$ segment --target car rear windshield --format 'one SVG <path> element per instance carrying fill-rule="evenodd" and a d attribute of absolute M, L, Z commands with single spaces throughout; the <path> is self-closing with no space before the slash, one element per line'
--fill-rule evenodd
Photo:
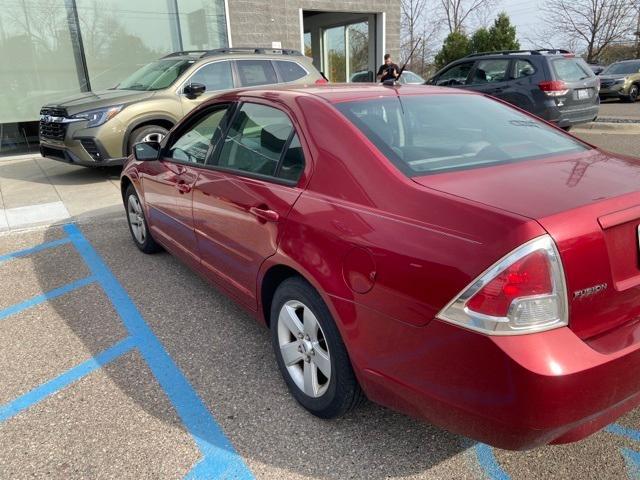
<path fill-rule="evenodd" d="M 116 88 L 122 90 L 133 90 L 148 91 L 164 89 L 172 85 L 196 60 L 180 60 L 174 59 L 172 60 L 161 60 L 147 64 L 135 72 L 119 84 Z"/>
<path fill-rule="evenodd" d="M 432 95 L 385 98 L 340 103 L 335 106 L 372 141 L 383 154 L 408 176 L 417 176 L 454 170 L 473 168 L 587 150 L 587 146 L 558 130 L 499 102 L 479 95 L 455 94 Z"/>
<path fill-rule="evenodd" d="M 591 77 L 595 76 L 589 67 L 581 60 L 576 58 L 558 58 L 551 61 L 555 74 L 556 79 L 568 82 L 576 82 Z"/>
<path fill-rule="evenodd" d="M 615 63 L 606 68 L 602 73 L 604 75 L 629 74 L 640 73 L 640 62 L 623 62 L 621 63 Z"/>

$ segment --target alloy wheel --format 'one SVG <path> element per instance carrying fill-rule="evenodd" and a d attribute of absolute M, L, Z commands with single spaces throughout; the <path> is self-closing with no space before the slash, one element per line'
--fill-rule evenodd
<path fill-rule="evenodd" d="M 145 241 L 146 237 L 146 227 L 143 213 L 141 205 L 136 195 L 130 195 L 128 199 L 128 205 L 127 210 L 129 223 L 133 234 L 137 242 L 142 245 Z"/>
<path fill-rule="evenodd" d="M 144 136 L 140 141 L 144 143 L 151 142 L 156 142 L 160 143 L 163 139 L 166 136 L 162 133 L 157 132 L 153 132 Z"/>
<path fill-rule="evenodd" d="M 314 398 L 321 397 L 329 387 L 332 372 L 330 355 L 324 333 L 314 313 L 304 304 L 296 300 L 290 300 L 283 305 L 279 313 L 277 334 L 280 351 L 285 366 L 290 376 L 298 388 L 307 395 Z"/>

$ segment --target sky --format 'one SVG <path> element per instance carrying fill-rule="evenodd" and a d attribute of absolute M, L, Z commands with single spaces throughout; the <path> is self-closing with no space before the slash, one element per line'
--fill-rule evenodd
<path fill-rule="evenodd" d="M 501 0 L 492 10 L 494 18 L 500 11 L 506 11 L 512 22 L 516 27 L 517 35 L 522 48 L 533 48 L 535 45 L 526 40 L 526 36 L 535 37 L 533 32 L 535 29 L 539 30 L 544 27 L 544 23 L 538 18 L 539 10 L 539 2 L 535 0 Z M 559 45 L 558 48 L 564 47 Z"/>

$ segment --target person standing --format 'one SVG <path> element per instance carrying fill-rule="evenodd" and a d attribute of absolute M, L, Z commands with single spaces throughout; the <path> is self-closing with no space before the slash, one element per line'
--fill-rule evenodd
<path fill-rule="evenodd" d="M 399 67 L 393 62 L 389 53 L 384 55 L 384 63 L 380 67 L 377 73 L 377 80 L 381 82 L 392 79 L 394 80 L 399 77 Z"/>

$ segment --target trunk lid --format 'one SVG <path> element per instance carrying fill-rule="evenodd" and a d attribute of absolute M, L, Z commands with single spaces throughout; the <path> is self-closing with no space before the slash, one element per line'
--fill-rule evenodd
<path fill-rule="evenodd" d="M 594 105 L 598 103 L 598 97 L 599 79 L 582 59 L 570 57 L 558 57 L 550 60 L 551 67 L 555 80 L 563 81 L 567 85 L 569 92 L 561 98 L 562 104 L 557 107 L 570 109 Z"/>
<path fill-rule="evenodd" d="M 558 247 L 563 263 L 567 285 L 570 320 L 570 328 L 583 339 L 594 339 L 621 326 L 640 321 L 640 261 L 638 228 L 640 224 L 640 161 L 595 150 L 556 157 L 412 178 L 421 185 L 535 219 L 552 236 Z"/>

